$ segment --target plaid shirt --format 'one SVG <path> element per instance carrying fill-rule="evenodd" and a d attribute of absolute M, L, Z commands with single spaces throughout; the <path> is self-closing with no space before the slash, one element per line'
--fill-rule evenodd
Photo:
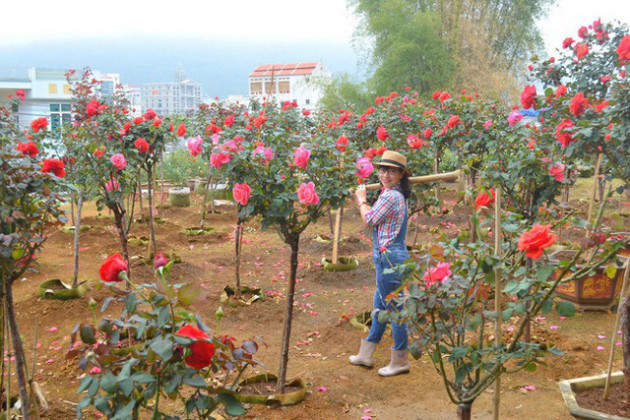
<path fill-rule="evenodd" d="M 377 228 L 377 237 L 379 247 L 388 247 L 396 238 L 402 228 L 406 210 L 406 202 L 399 185 L 397 185 L 390 189 L 385 189 L 380 195 L 378 199 L 371 209 L 365 216 L 366 221 L 369 226 Z"/>

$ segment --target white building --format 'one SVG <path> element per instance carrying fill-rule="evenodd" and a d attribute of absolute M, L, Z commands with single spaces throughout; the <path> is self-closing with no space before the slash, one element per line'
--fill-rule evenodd
<path fill-rule="evenodd" d="M 145 110 L 151 108 L 159 115 L 164 115 L 183 114 L 190 110 L 195 109 L 202 101 L 202 93 L 201 84 L 187 79 L 184 71 L 182 67 L 178 66 L 175 76 L 175 82 L 159 83 L 147 83 L 142 85 L 142 108 Z"/>
<path fill-rule="evenodd" d="M 122 87 L 125 97 L 129 102 L 130 115 L 134 117 L 143 115 L 144 111 L 142 104 L 142 90 L 141 86 L 137 85 L 122 85 Z"/>
<path fill-rule="evenodd" d="M 312 110 L 316 108 L 323 93 L 323 85 L 331 80 L 331 74 L 320 62 L 308 62 L 306 63 L 274 64 L 259 65 L 249 76 L 249 92 L 250 98 L 255 98 L 262 103 L 263 97 L 274 98 L 280 103 L 287 101 L 297 101 L 298 107 Z"/>
<path fill-rule="evenodd" d="M 48 118 L 49 122 L 48 130 L 54 132 L 60 132 L 62 125 L 71 121 L 71 104 L 72 96 L 71 87 L 65 76 L 66 71 L 61 69 L 41 68 L 30 68 L 24 77 L 0 77 L 0 104 L 6 105 L 9 95 L 16 96 L 16 92 L 21 89 L 25 92 L 25 101 L 20 103 L 16 116 L 18 124 L 21 129 L 29 128 L 31 121 L 37 118 L 44 117 Z M 119 85 L 120 79 L 119 74 L 103 73 L 94 70 L 93 75 L 94 79 L 101 81 L 100 90 L 96 95 L 103 99 L 112 96 Z M 75 72 L 74 77 L 79 77 Z"/>

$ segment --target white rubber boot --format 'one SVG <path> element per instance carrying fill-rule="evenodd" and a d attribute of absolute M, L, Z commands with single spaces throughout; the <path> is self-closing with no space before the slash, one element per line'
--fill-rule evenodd
<path fill-rule="evenodd" d="M 408 359 L 408 350 L 397 350 L 391 349 L 391 361 L 389 365 L 378 370 L 378 374 L 385 377 L 398 375 L 404 373 L 409 373 L 410 366 Z"/>
<path fill-rule="evenodd" d="M 354 365 L 361 365 L 370 368 L 373 366 L 373 354 L 377 345 L 362 338 L 358 355 L 353 355 L 349 356 L 349 362 Z"/>

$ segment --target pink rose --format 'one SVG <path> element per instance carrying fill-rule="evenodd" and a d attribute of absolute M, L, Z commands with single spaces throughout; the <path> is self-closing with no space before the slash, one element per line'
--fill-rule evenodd
<path fill-rule="evenodd" d="M 508 116 L 508 123 L 510 126 L 514 126 L 515 124 L 523 119 L 523 115 L 519 113 L 519 112 L 515 110 Z"/>
<path fill-rule="evenodd" d="M 229 162 L 231 159 L 230 155 L 226 153 L 212 153 L 210 159 L 211 165 L 216 168 L 218 169 L 219 168 L 223 165 Z"/>
<path fill-rule="evenodd" d="M 319 203 L 319 198 L 315 191 L 315 186 L 313 182 L 303 183 L 299 186 L 297 194 L 300 203 L 304 205 L 315 205 Z"/>
<path fill-rule="evenodd" d="M 564 178 L 564 175 L 565 165 L 559 162 L 557 162 L 549 169 L 549 174 L 554 177 L 557 181 L 562 182 Z"/>
<path fill-rule="evenodd" d="M 452 274 L 452 270 L 450 270 L 450 264 L 445 262 L 439 262 L 436 266 L 432 268 L 424 275 L 423 279 L 426 283 L 426 286 L 429 287 L 436 283 L 443 283 Z"/>
<path fill-rule="evenodd" d="M 127 163 L 124 157 L 121 153 L 116 153 L 110 158 L 112 163 L 117 170 L 121 170 L 125 168 L 127 164 Z"/>
<path fill-rule="evenodd" d="M 246 206 L 250 197 L 251 193 L 251 188 L 247 183 L 240 184 L 236 183 L 233 188 L 233 194 L 234 200 L 243 206 Z"/>
<path fill-rule="evenodd" d="M 114 191 L 118 191 L 120 189 L 120 185 L 116 179 L 110 179 L 107 183 L 105 187 L 108 192 Z"/>
<path fill-rule="evenodd" d="M 154 258 L 154 269 L 157 270 L 158 268 L 166 266 L 168 263 L 168 259 L 161 253 L 157 253 Z"/>
<path fill-rule="evenodd" d="M 305 169 L 309 159 L 311 152 L 307 149 L 302 146 L 298 147 L 300 148 L 295 149 L 294 154 L 294 164 L 299 167 L 303 169 Z"/>
<path fill-rule="evenodd" d="M 202 153 L 203 149 L 202 147 L 203 141 L 203 139 L 199 136 L 197 136 L 193 138 L 189 138 L 187 141 L 187 146 L 189 150 L 191 156 L 196 156 Z"/>
<path fill-rule="evenodd" d="M 358 171 L 354 174 L 358 177 L 364 179 L 368 177 L 373 173 L 374 169 L 371 160 L 366 157 L 362 157 L 357 160 L 356 165 Z"/>
<path fill-rule="evenodd" d="M 264 163 L 268 163 L 272 160 L 273 156 L 273 152 L 271 148 L 270 147 L 258 146 L 252 153 L 252 159 L 256 160 L 257 159 Z"/>
<path fill-rule="evenodd" d="M 492 120 L 490 120 L 486 121 L 483 125 L 483 127 L 487 130 L 489 130 L 490 126 L 491 128 L 493 124 Z"/>
<path fill-rule="evenodd" d="M 239 148 L 234 140 L 230 140 L 225 142 L 221 145 L 221 149 L 226 153 L 234 153 L 238 152 Z"/>

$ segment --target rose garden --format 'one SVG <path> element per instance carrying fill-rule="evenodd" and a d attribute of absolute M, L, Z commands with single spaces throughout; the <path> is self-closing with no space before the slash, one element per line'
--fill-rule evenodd
<path fill-rule="evenodd" d="M 102 103 L 89 69 L 66 73 L 73 90 L 73 118 L 58 141 L 51 141 L 47 118 L 34 119 L 28 130 L 19 131 L 14 117 L 24 93 L 17 91 L 9 108 L 0 108 L 1 169 L 0 274 L 2 281 L 2 415 L 29 418 L 303 418 L 570 418 L 582 409 L 630 418 L 630 300 L 626 300 L 630 241 L 630 33 L 625 25 L 595 22 L 564 42 L 557 57 L 532 60 L 519 104 L 490 100 L 471 91 L 416 92 L 411 85 L 376 99 L 368 109 L 324 109 L 310 114 L 290 102 L 203 105 L 186 115 L 169 119 L 150 110 L 134 118 L 123 95 Z M 370 231 L 361 220 L 352 192 L 358 185 L 376 183 L 376 166 L 386 149 L 404 153 L 413 176 L 455 172 L 456 182 L 416 182 L 410 199 L 407 244 L 411 257 L 405 264 L 402 295 L 389 295 L 402 309 L 378 313 L 379 319 L 408 325 L 411 372 L 388 379 L 347 362 L 368 326 L 374 282 Z M 375 352 L 376 363 L 386 365 L 392 341 L 391 328 Z M 597 380 L 558 382 L 605 374 Z"/>

